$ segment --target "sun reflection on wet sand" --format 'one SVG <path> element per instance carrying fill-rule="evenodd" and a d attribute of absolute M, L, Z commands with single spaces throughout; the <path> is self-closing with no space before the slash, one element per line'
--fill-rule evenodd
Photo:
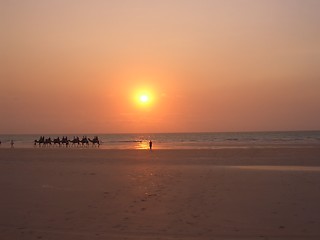
<path fill-rule="evenodd" d="M 136 149 L 141 150 L 145 149 L 149 149 L 149 143 L 146 141 L 140 141 L 142 142 L 137 142 L 135 146 L 133 147 Z"/>

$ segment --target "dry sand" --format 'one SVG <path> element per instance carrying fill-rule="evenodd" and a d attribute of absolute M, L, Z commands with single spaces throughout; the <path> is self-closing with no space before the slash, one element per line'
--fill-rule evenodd
<path fill-rule="evenodd" d="M 101 239 L 228 239 L 320 239 L 320 148 L 313 147 L 283 148 L 232 149 L 208 150 L 158 150 L 154 151 L 138 150 L 61 149 L 0 149 L 0 240 L 25 239 L 60 239 L 64 240 Z"/>

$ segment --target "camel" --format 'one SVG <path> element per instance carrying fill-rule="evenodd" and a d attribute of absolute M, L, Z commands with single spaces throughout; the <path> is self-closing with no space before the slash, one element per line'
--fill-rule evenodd
<path fill-rule="evenodd" d="M 53 142 L 50 137 L 46 139 L 45 139 L 43 143 L 43 146 L 46 146 L 50 144 L 51 146 Z"/>
<path fill-rule="evenodd" d="M 36 146 L 38 144 L 40 148 L 41 144 L 44 144 L 45 140 L 44 136 L 42 136 L 38 139 L 40 140 L 34 140 L 34 145 Z"/>
<path fill-rule="evenodd" d="M 38 143 L 40 148 L 41 144 L 42 144 L 43 147 L 48 145 L 50 144 L 51 146 L 53 142 L 54 143 L 53 139 L 52 141 L 50 137 L 46 139 L 44 138 L 46 137 L 42 136 L 38 139 L 40 140 L 34 140 L 34 145 L 36 146 Z"/>
<path fill-rule="evenodd" d="M 73 147 L 76 143 L 78 147 L 80 144 L 80 142 L 79 137 L 74 137 L 74 139 L 72 140 L 68 140 L 70 144 L 71 142 Z"/>
<path fill-rule="evenodd" d="M 90 141 L 91 142 L 93 146 L 100 146 L 101 142 L 98 138 L 98 136 L 95 136 L 91 141 L 91 139 L 86 137 L 84 135 L 80 141 L 79 137 L 74 137 L 73 140 L 68 140 L 67 136 L 63 136 L 61 140 L 60 137 L 54 138 L 52 141 L 50 137 L 48 138 L 44 138 L 46 137 L 42 136 L 38 139 L 40 140 L 34 140 L 34 144 L 35 146 L 38 144 L 40 148 L 41 144 L 44 148 L 44 146 L 52 145 L 52 143 L 53 143 L 55 147 L 58 143 L 59 146 L 64 145 L 67 147 L 68 147 L 70 143 L 74 146 L 77 144 L 78 147 L 81 143 L 83 147 L 84 146 L 89 146 Z"/>
<path fill-rule="evenodd" d="M 89 143 L 88 138 L 84 136 L 83 137 L 80 142 L 82 145 L 83 147 L 84 145 L 85 143 L 88 147 Z"/>
<path fill-rule="evenodd" d="M 89 142 L 91 142 L 94 147 L 97 143 L 98 148 L 100 145 L 100 139 L 99 141 L 98 136 L 95 136 L 92 140 L 89 138 L 88 137 Z"/>
<path fill-rule="evenodd" d="M 59 137 L 55 139 L 53 139 L 53 143 L 55 147 L 56 144 L 58 144 L 60 148 L 61 144 L 61 141 Z"/>
<path fill-rule="evenodd" d="M 69 144 L 69 140 L 67 139 L 67 135 L 66 137 L 63 137 L 61 141 L 61 143 L 64 145 L 65 144 L 67 148 Z"/>

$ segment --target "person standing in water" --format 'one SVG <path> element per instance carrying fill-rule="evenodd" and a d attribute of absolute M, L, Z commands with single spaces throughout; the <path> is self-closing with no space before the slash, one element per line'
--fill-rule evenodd
<path fill-rule="evenodd" d="M 11 148 L 15 147 L 14 146 L 14 141 L 12 139 L 10 142 Z"/>
<path fill-rule="evenodd" d="M 149 142 L 149 149 L 152 150 L 152 144 L 153 144 L 151 140 Z"/>

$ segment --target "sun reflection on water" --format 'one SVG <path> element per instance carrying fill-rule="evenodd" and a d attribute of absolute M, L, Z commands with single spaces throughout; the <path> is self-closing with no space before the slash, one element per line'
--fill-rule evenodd
<path fill-rule="evenodd" d="M 141 150 L 145 149 L 149 149 L 149 143 L 146 141 L 140 141 L 142 142 L 137 142 L 137 144 L 133 147 L 136 149 Z"/>

